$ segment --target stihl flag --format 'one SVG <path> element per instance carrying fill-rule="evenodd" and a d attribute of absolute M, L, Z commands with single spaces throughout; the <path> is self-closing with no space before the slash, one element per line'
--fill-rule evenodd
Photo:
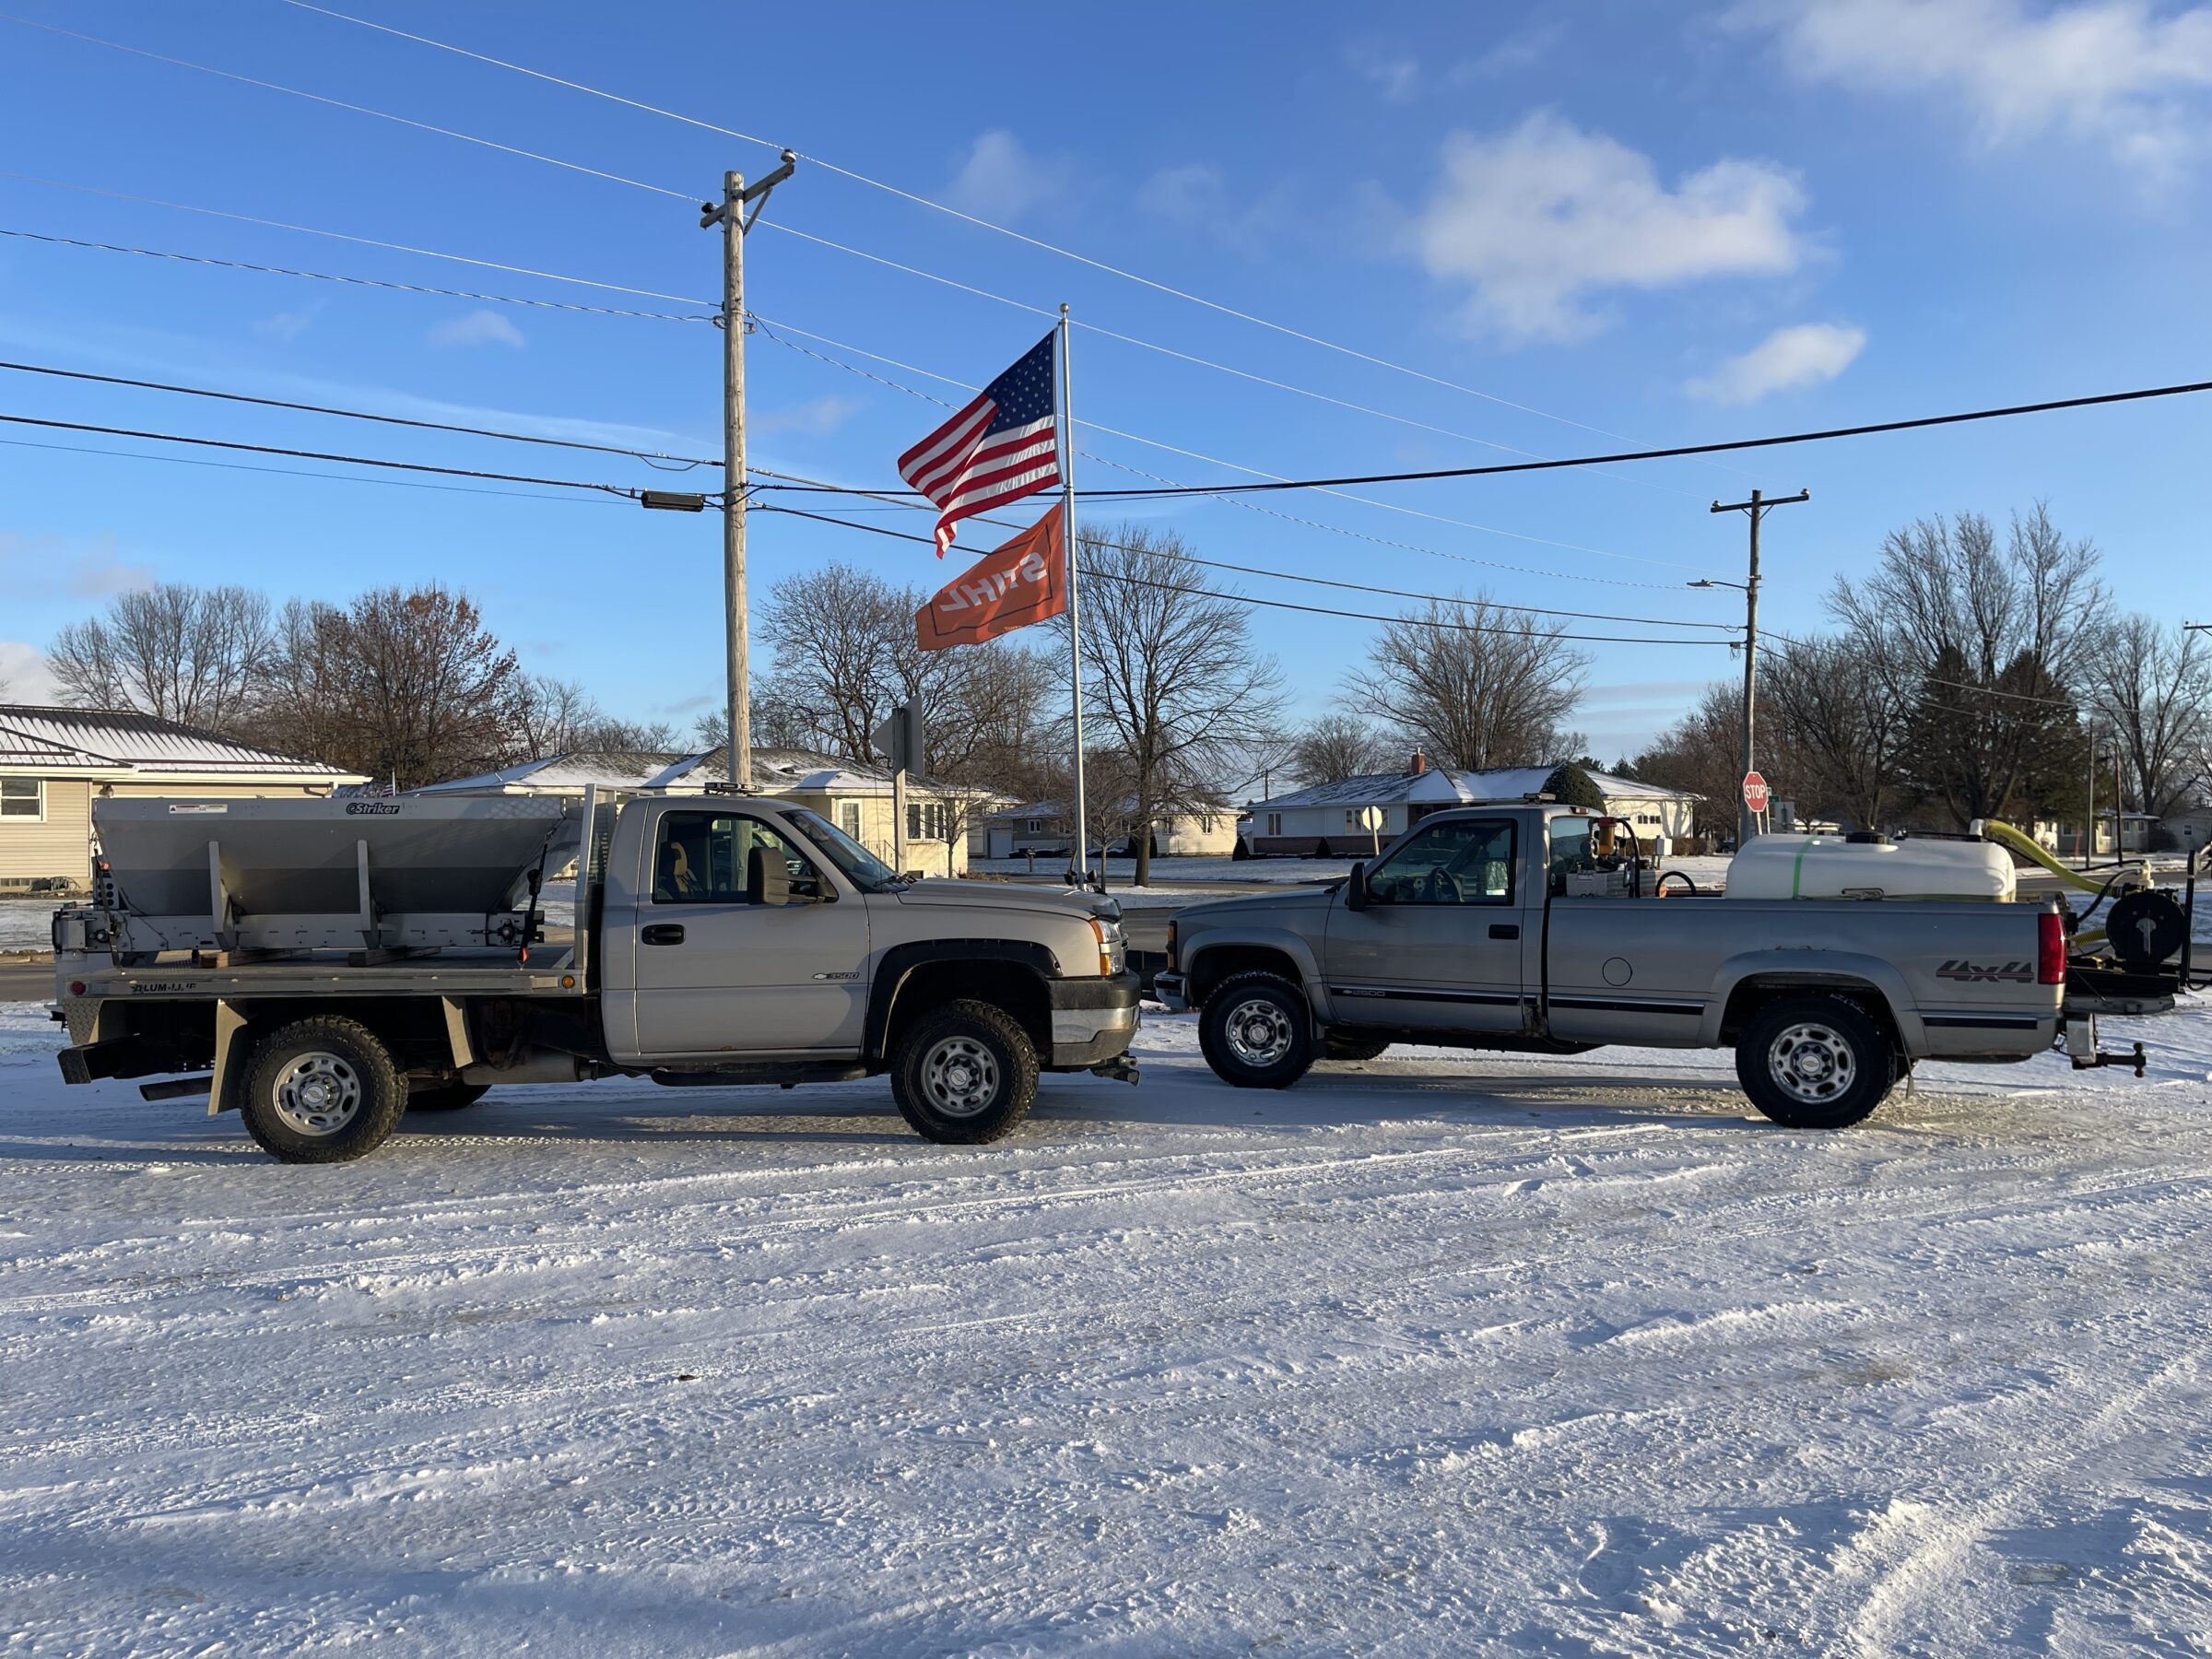
<path fill-rule="evenodd" d="M 948 420 L 900 457 L 897 467 L 903 480 L 942 510 L 935 535 L 940 559 L 954 537 L 956 522 L 1005 504 L 1060 481 L 1055 449 L 1053 335 L 1049 335 Z"/>
<path fill-rule="evenodd" d="M 982 642 L 1065 612 L 1067 606 L 1066 565 L 1062 508 L 1056 504 L 1044 517 L 947 584 L 916 613 L 918 645 L 925 652 L 960 644 Z"/>

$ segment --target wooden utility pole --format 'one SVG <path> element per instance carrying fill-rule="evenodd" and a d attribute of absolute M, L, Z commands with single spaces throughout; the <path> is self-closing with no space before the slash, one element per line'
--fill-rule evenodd
<path fill-rule="evenodd" d="M 1747 622 L 1743 644 L 1745 680 L 1742 718 L 1741 774 L 1747 777 L 1755 770 L 1754 733 L 1755 729 L 1757 625 L 1760 571 L 1760 524 L 1765 512 L 1776 506 L 1808 501 L 1810 491 L 1803 489 L 1792 496 L 1769 499 L 1755 488 L 1747 500 L 1735 503 L 1712 502 L 1711 512 L 1739 511 L 1747 512 L 1749 526 L 1747 582 L 1742 585 L 1747 595 Z M 1737 846 L 1740 851 L 1759 832 L 1756 814 L 1739 794 Z M 1690 585 L 1703 586 L 1740 584 L 1700 582 Z"/>
<path fill-rule="evenodd" d="M 700 228 L 723 227 L 724 423 L 725 442 L 724 507 L 726 718 L 729 783 L 739 794 L 751 794 L 752 777 L 749 713 L 749 642 L 747 590 L 746 520 L 744 238 L 772 189 L 794 171 L 796 156 L 786 149 L 778 169 L 748 187 L 740 172 L 725 171 L 722 203 L 702 205 Z"/>

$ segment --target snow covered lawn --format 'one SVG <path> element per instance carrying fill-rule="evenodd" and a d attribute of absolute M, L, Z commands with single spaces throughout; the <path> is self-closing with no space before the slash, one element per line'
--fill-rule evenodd
<path fill-rule="evenodd" d="M 1202 1067 L 1190 1021 L 1156 1016 L 1142 1033 L 1143 1087 L 1052 1079 L 1027 1129 L 994 1148 L 936 1148 L 907 1135 L 878 1084 L 711 1094 L 622 1082 L 495 1096 L 469 1113 L 422 1119 L 362 1164 L 288 1169 L 261 1158 L 236 1124 L 112 1085 L 63 1089 L 39 1010 L 0 1012 L 0 1607 L 11 1653 L 291 1653 L 375 1641 L 379 1653 L 1509 1653 L 2202 1652 L 2212 1640 L 2212 1019 L 2143 1021 L 2159 1060 L 2148 1082 L 2062 1067 L 1931 1068 L 1872 1125 L 1831 1137 L 1787 1133 L 1747 1115 L 1722 1057 L 1630 1052 L 1529 1062 L 1397 1053 L 1272 1095 L 1229 1090 Z"/>
<path fill-rule="evenodd" d="M 14 951 L 45 952 L 52 947 L 51 924 L 54 911 L 63 901 L 55 898 L 44 897 L 34 899 L 0 899 L 0 953 Z"/>

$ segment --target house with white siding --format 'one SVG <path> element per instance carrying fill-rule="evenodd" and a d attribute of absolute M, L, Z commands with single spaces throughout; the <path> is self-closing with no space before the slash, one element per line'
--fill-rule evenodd
<path fill-rule="evenodd" d="M 976 857 L 1007 858 L 1030 853 L 1065 857 L 1073 842 L 1072 810 L 1065 800 L 1050 799 L 1006 806 L 978 820 L 971 832 L 971 853 Z M 1235 851 L 1237 814 L 1224 803 L 1165 812 L 1156 818 L 1151 830 L 1153 856 L 1224 855 Z M 1090 803 L 1093 852 L 1101 845 L 1115 855 L 1125 852 L 1132 841 L 1137 804 L 1132 795 L 1114 801 Z"/>
<path fill-rule="evenodd" d="M 87 886 L 96 850 L 90 810 L 95 798 L 173 795 L 205 799 L 325 796 L 338 788 L 368 782 L 360 775 L 133 712 L 27 705 L 0 705 L 0 893 L 28 891 L 58 883 L 73 889 Z"/>
<path fill-rule="evenodd" d="M 415 794 L 579 795 L 587 785 L 658 794 L 689 794 L 726 782 L 728 771 L 724 749 L 700 753 L 642 751 L 581 752 L 534 759 L 491 772 L 426 786 Z M 895 856 L 893 773 L 805 750 L 757 747 L 753 751 L 753 789 L 759 795 L 786 797 L 813 809 L 888 863 Z M 904 867 L 932 876 L 965 874 L 968 865 L 970 830 L 997 801 L 984 793 L 910 774 L 907 782 Z"/>
<path fill-rule="evenodd" d="M 1543 791 L 1553 768 L 1531 767 L 1473 771 L 1430 768 L 1418 752 L 1405 771 L 1352 777 L 1248 804 L 1243 836 L 1250 853 L 1355 857 L 1371 854 L 1428 815 L 1463 806 L 1519 801 Z M 1662 836 L 1671 843 L 1692 834 L 1697 795 L 1593 771 L 1587 774 L 1605 798 L 1606 814 L 1627 820 L 1645 843 Z"/>

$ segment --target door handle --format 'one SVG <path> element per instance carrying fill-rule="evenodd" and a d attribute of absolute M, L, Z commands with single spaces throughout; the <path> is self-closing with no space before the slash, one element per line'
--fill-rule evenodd
<path fill-rule="evenodd" d="M 1493 940 L 1517 940 L 1520 936 L 1520 926 L 1515 924 L 1492 924 L 1488 929 L 1488 937 Z"/>
<path fill-rule="evenodd" d="M 641 942 L 650 946 L 667 946 L 682 944 L 685 937 L 685 930 L 682 924 L 657 924 L 642 926 L 639 935 Z"/>

